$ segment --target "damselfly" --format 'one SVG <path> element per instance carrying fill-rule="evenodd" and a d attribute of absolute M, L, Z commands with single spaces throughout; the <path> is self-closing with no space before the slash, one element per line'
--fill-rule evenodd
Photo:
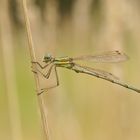
<path fill-rule="evenodd" d="M 110 73 L 102 70 L 92 68 L 85 66 L 80 65 L 74 62 L 81 60 L 79 61 L 86 61 L 103 62 L 110 62 L 108 63 L 115 62 L 119 62 L 126 61 L 128 58 L 128 56 L 123 53 L 122 53 L 118 51 L 109 51 L 111 52 L 106 52 L 102 54 L 98 55 L 88 55 L 72 58 L 65 56 L 67 57 L 58 57 L 56 58 L 48 54 L 44 56 L 43 61 L 46 64 L 43 66 L 38 62 L 31 62 L 35 64 L 36 64 L 42 69 L 44 69 L 50 66 L 47 72 L 48 73 L 44 73 L 38 69 L 32 71 L 36 73 L 38 72 L 44 77 L 47 79 L 48 79 L 51 73 L 52 69 L 54 69 L 56 77 L 56 85 L 52 86 L 48 88 L 44 88 L 37 94 L 39 95 L 45 91 L 52 88 L 56 87 L 59 85 L 59 81 L 57 71 L 57 67 L 61 67 L 69 69 L 74 71 L 78 73 L 83 73 L 94 76 L 98 78 L 100 78 L 108 81 L 121 86 L 137 92 L 140 93 L 140 89 L 138 89 L 129 85 L 125 83 L 120 81 L 117 77 Z"/>

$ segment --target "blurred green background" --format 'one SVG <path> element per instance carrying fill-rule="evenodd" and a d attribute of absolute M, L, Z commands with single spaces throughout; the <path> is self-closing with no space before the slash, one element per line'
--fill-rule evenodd
<path fill-rule="evenodd" d="M 124 52 L 131 58 L 126 63 L 107 64 L 83 63 L 95 68 L 100 68 L 113 73 L 121 79 L 121 80 L 140 88 L 140 77 L 139 79 L 140 64 L 140 4 L 139 0 L 58 0 L 28 0 L 28 15 L 30 19 L 33 38 L 37 59 L 41 62 L 44 54 L 48 52 L 55 56 L 68 56 L 72 57 L 87 54 L 93 54 L 113 50 L 120 50 Z M 78 74 L 70 70 L 58 68 L 60 86 L 43 95 L 45 103 L 45 108 L 48 114 L 48 121 L 51 140 L 133 140 L 140 140 L 140 95 L 132 91 L 97 78 L 82 74 Z M 31 71 L 31 67 L 25 25 L 21 0 L 1 0 L 0 7 L 0 94 L 0 140 L 39 140 L 43 139 L 43 131 L 41 128 L 41 122 L 37 98 L 35 90 L 35 84 L 33 75 Z M 45 80 L 40 77 L 42 83 L 42 87 L 51 85 L 55 83 L 54 73 L 53 72 L 49 80 Z"/>

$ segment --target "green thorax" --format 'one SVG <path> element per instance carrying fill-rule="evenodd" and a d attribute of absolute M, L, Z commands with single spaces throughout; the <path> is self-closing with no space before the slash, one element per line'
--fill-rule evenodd
<path fill-rule="evenodd" d="M 67 57 L 58 57 L 54 59 L 54 64 L 59 67 L 72 68 L 73 66 L 73 64 L 72 59 L 66 56 Z"/>

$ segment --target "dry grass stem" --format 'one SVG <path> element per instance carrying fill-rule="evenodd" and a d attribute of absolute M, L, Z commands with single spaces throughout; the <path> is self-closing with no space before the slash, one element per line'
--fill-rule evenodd
<path fill-rule="evenodd" d="M 28 16 L 27 8 L 26 4 L 26 0 L 22 0 L 23 4 L 23 8 L 24 14 L 26 25 L 27 34 L 29 45 L 28 44 L 30 55 L 31 61 L 36 61 L 36 59 L 34 47 L 32 37 L 30 26 L 30 24 Z M 50 140 L 49 130 L 48 125 L 47 118 L 47 114 L 46 114 L 47 112 L 45 110 L 46 106 L 44 106 L 44 104 L 43 97 L 41 96 L 37 96 L 38 98 L 39 105 L 42 121 L 43 125 L 43 129 L 45 133 L 45 136 L 46 140 Z M 36 91 L 38 92 L 40 89 L 40 84 L 38 74 L 34 74 L 35 81 L 36 85 Z M 37 68 L 35 67 L 37 66 L 32 64 L 32 67 L 35 68 Z"/>

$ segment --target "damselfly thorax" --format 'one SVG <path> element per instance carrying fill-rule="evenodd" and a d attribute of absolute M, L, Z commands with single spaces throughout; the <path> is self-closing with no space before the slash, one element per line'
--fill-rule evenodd
<path fill-rule="evenodd" d="M 70 69 L 74 66 L 73 59 L 68 57 L 69 56 L 64 56 L 66 57 L 60 57 L 54 58 L 54 62 L 53 63 L 58 67 L 64 67 Z"/>

